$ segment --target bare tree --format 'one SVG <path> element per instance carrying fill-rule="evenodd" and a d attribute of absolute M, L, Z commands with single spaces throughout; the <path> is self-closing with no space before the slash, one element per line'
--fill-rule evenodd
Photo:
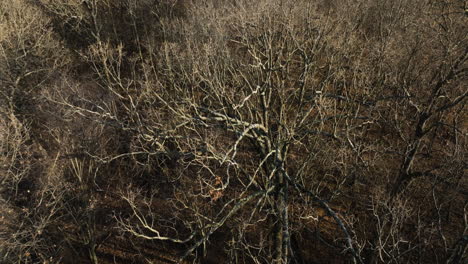
<path fill-rule="evenodd" d="M 157 247 L 172 256 L 167 261 L 182 262 L 192 259 L 203 263 L 221 259 L 235 263 L 308 263 L 328 261 L 335 263 L 463 263 L 466 246 L 466 116 L 468 45 L 465 13 L 459 1 L 292 1 L 274 0 L 246 1 L 153 1 L 149 0 L 23 1 L 15 0 L 0 4 L 0 184 L 1 221 L 0 250 L 6 262 L 59 262 L 71 257 L 97 264 L 121 238 L 133 242 L 126 246 L 143 261 L 152 262 Z"/>

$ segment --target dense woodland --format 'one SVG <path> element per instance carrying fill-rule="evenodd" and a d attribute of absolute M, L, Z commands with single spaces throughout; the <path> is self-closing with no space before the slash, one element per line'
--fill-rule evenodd
<path fill-rule="evenodd" d="M 121 263 L 261 263 L 290 264 L 353 263 L 421 263 L 462 264 L 468 261 L 467 97 L 468 93 L 468 1 L 457 0 L 1 0 L 0 5 L 0 263 Z"/>

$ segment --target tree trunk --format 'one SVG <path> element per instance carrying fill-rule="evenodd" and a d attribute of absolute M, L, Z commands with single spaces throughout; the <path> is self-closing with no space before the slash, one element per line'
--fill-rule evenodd
<path fill-rule="evenodd" d="M 276 174 L 276 182 L 275 182 L 277 190 L 275 194 L 275 200 L 276 204 L 275 208 L 275 212 L 277 216 L 277 220 L 275 228 L 274 240 L 274 263 L 279 263 L 283 264 L 288 263 L 289 255 L 289 233 L 288 204 L 288 184 L 286 180 L 285 182 L 284 172 L 278 171 Z"/>

